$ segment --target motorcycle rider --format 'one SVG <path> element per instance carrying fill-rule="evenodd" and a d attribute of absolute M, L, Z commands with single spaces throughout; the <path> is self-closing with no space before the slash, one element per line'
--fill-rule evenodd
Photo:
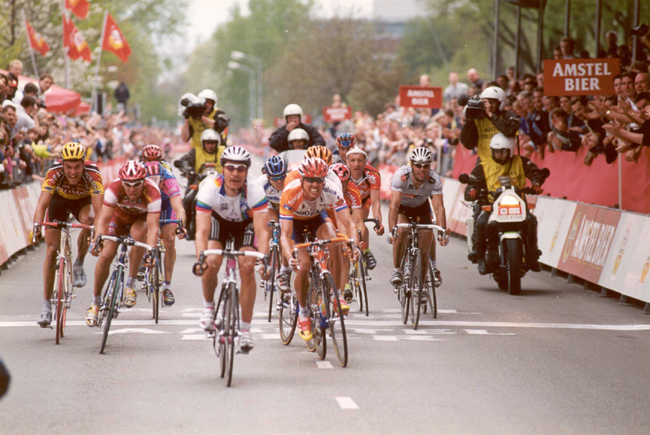
<path fill-rule="evenodd" d="M 480 98 L 483 102 L 484 114 L 477 119 L 467 119 L 461 130 L 460 141 L 465 148 L 469 150 L 477 149 L 478 155 L 477 163 L 482 160 L 491 158 L 490 145 L 490 140 L 495 134 L 500 133 L 509 138 L 514 138 L 519 130 L 520 122 L 516 114 L 510 111 L 501 110 L 501 106 L 505 100 L 505 93 L 500 87 L 494 86 L 489 86 L 480 94 Z M 481 211 L 480 207 L 475 207 L 473 211 L 473 215 L 475 222 Z M 472 262 L 476 262 L 476 252 L 471 252 L 468 257 Z M 474 242 L 473 245 L 476 246 L 476 236 L 474 232 L 472 236 Z"/>
<path fill-rule="evenodd" d="M 188 153 L 175 162 L 175 166 L 179 168 L 184 174 L 188 174 L 188 186 L 194 184 L 197 177 L 204 171 L 206 163 L 213 163 L 216 171 L 221 174 L 222 170 L 220 159 L 226 147 L 220 146 L 222 138 L 218 132 L 212 129 L 205 129 L 201 135 L 201 149 L 192 148 Z M 197 190 L 191 190 L 186 192 L 183 201 L 183 205 L 187 218 L 185 228 L 190 229 L 194 216 L 194 206 Z M 193 240 L 193 234 L 189 233 L 187 239 Z"/>
<path fill-rule="evenodd" d="M 541 193 L 541 185 L 551 172 L 547 169 L 540 169 L 529 159 L 514 154 L 515 148 L 515 139 L 506 137 L 503 133 L 496 133 L 490 141 L 491 156 L 487 159 L 482 159 L 472 170 L 468 184 L 465 191 L 465 199 L 469 201 L 476 201 L 479 211 L 483 205 L 493 204 L 495 197 L 489 192 L 494 192 L 500 187 L 499 176 L 509 176 L 512 181 L 512 186 L 522 188 L 526 186 L 526 177 L 532 181 L 532 187 Z M 481 211 L 475 223 L 474 233 L 479 273 L 483 275 L 493 272 L 499 262 L 498 243 L 498 235 L 496 225 L 487 225 L 491 212 Z M 530 270 L 537 272 L 541 270 L 538 260 L 540 253 L 537 247 L 537 219 L 533 214 L 527 213 L 524 229 L 524 241 L 526 256 L 526 262 Z"/>
<path fill-rule="evenodd" d="M 223 143 L 225 144 L 227 139 L 229 120 L 224 111 L 217 109 L 217 96 L 215 92 L 209 89 L 203 89 L 196 97 L 205 99 L 205 110 L 201 118 L 195 118 L 188 115 L 187 112 L 184 113 L 185 121 L 181 130 L 181 140 L 184 142 L 191 141 L 191 145 L 193 149 L 200 149 L 202 133 L 208 128 L 217 131 L 220 135 Z"/>
<path fill-rule="evenodd" d="M 320 145 L 325 146 L 326 144 L 324 139 L 315 127 L 302 123 L 303 112 L 300 106 L 296 104 L 290 104 L 285 107 L 283 114 L 286 121 L 286 125 L 280 127 L 273 132 L 269 140 L 270 147 L 274 149 L 279 153 L 290 149 L 288 139 L 289 134 L 296 128 L 300 128 L 307 132 L 309 139 L 306 148 L 316 145 Z"/>

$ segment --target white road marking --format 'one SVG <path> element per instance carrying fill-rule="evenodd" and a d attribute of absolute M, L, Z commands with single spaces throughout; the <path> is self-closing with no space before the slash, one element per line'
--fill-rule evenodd
<path fill-rule="evenodd" d="M 262 339 L 267 340 L 271 340 L 269 339 L 276 340 L 280 340 L 281 338 L 281 337 L 280 333 L 264 333 L 266 334 L 262 334 Z"/>
<path fill-rule="evenodd" d="M 190 341 L 194 341 L 207 340 L 208 339 L 207 335 L 203 334 L 197 334 L 193 335 L 184 335 L 182 338 L 182 340 Z"/>
<path fill-rule="evenodd" d="M 394 336 L 383 336 L 375 335 L 373 337 L 375 341 L 398 341 L 397 337 L 393 335 Z"/>
<path fill-rule="evenodd" d="M 342 409 L 359 409 L 358 405 L 349 397 L 336 397 L 336 400 L 341 408 Z"/>
<path fill-rule="evenodd" d="M 188 328 L 180 332 L 178 333 L 180 334 L 193 334 L 197 332 L 203 332 L 205 331 L 201 328 Z"/>
<path fill-rule="evenodd" d="M 468 335 L 502 335 L 500 336 L 507 335 L 517 335 L 514 333 L 495 333 L 489 332 L 485 330 L 469 329 L 465 329 Z"/>
<path fill-rule="evenodd" d="M 155 334 L 168 334 L 168 332 L 162 331 L 143 328 L 125 328 L 121 329 L 112 329 L 109 331 L 109 335 L 116 334 L 150 334 L 148 335 Z M 102 334 L 101 330 L 98 334 Z"/>
<path fill-rule="evenodd" d="M 401 338 L 402 340 L 421 341 L 445 341 L 442 339 L 436 338 L 429 336 L 421 336 L 416 335 L 412 336 Z"/>
<path fill-rule="evenodd" d="M 333 369 L 333 367 L 329 361 L 316 361 L 317 367 L 320 369 Z"/>
<path fill-rule="evenodd" d="M 452 335 L 457 333 L 452 331 L 448 329 L 424 329 L 418 330 L 406 329 L 405 328 L 404 333 L 408 335 L 412 334 L 417 335 Z"/>
<path fill-rule="evenodd" d="M 367 334 L 374 335 L 378 333 L 376 332 L 391 332 L 395 330 L 393 329 L 370 329 L 356 328 L 352 328 L 356 334 Z"/>

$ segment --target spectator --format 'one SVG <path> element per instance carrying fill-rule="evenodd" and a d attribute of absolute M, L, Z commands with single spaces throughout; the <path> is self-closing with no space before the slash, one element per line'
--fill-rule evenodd
<path fill-rule="evenodd" d="M 638 72 L 635 78 L 634 85 L 636 95 L 641 93 L 650 91 L 650 72 Z"/>
<path fill-rule="evenodd" d="M 548 133 L 548 142 L 555 150 L 570 151 L 574 152 L 578 151 L 581 145 L 581 138 L 578 132 L 576 131 L 569 130 L 568 120 L 568 116 L 561 108 L 554 108 L 550 113 L 552 125 L 552 131 Z"/>
<path fill-rule="evenodd" d="M 9 73 L 13 74 L 16 78 L 16 79 L 22 74 L 23 68 L 23 63 L 19 60 L 15 59 L 15 60 L 10 61 L 8 68 L 8 73 Z"/>
<path fill-rule="evenodd" d="M 574 51 L 575 47 L 575 41 L 569 37 L 565 37 L 560 40 L 560 47 L 562 54 L 562 59 L 575 59 Z"/>
<path fill-rule="evenodd" d="M 458 81 L 458 74 L 455 72 L 451 72 L 449 75 L 449 85 L 445 89 L 443 93 L 443 97 L 445 102 L 449 102 L 452 98 L 458 99 L 459 96 L 463 94 L 468 93 L 468 86 L 464 83 Z"/>
<path fill-rule="evenodd" d="M 126 110 L 127 104 L 130 97 L 130 93 L 127 85 L 122 81 L 114 91 L 114 96 L 118 103 L 122 105 L 124 110 Z"/>
<path fill-rule="evenodd" d="M 483 87 L 483 81 L 479 76 L 479 74 L 477 70 L 473 68 L 472 68 L 467 71 L 467 76 L 469 83 L 469 87 L 474 86 L 477 88 L 478 92 L 482 91 Z"/>
<path fill-rule="evenodd" d="M 562 51 L 560 47 L 561 46 L 556 46 L 553 50 L 553 58 L 556 59 L 563 59 Z"/>

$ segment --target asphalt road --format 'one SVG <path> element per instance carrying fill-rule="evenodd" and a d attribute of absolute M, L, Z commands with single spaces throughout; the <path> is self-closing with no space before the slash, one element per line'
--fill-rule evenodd
<path fill-rule="evenodd" d="M 42 329 L 35 323 L 41 308 L 41 271 L 45 250 L 43 245 L 23 256 L 0 276 L 0 355 L 13 376 L 10 392 L 0 401 L 0 435 L 13 434 L 261 434 L 416 434 L 430 432 L 449 434 L 650 434 L 650 414 L 647 409 L 650 386 L 650 318 L 638 307 L 619 306 L 617 301 L 544 272 L 525 276 L 521 297 L 501 292 L 490 278 L 480 276 L 466 258 L 465 241 L 453 237 L 449 246 L 438 250 L 444 283 L 438 292 L 439 314 L 436 320 L 425 314 L 417 331 L 399 321 L 399 306 L 388 280 L 392 271 L 391 248 L 384 238 L 375 237 L 371 244 L 379 263 L 369 284 L 370 317 L 351 312 L 346 322 L 349 332 L 349 366 L 341 369 L 331 348 L 324 362 L 308 351 L 299 336 L 287 347 L 280 343 L 276 315 L 270 324 L 266 319 L 268 304 L 258 291 L 253 330 L 256 347 L 249 355 L 236 355 L 232 388 L 220 378 L 212 344 L 197 327 L 202 304 L 200 281 L 189 272 L 194 258 L 193 242 L 179 242 L 177 266 L 173 283 L 177 302 L 172 308 L 162 310 L 158 326 L 151 319 L 151 308 L 142 292 L 135 308 L 123 311 L 112 327 L 105 355 L 98 354 L 102 331 L 86 327 L 82 319 L 90 300 L 91 286 L 79 290 L 69 313 L 67 336 L 55 346 L 53 329 Z M 87 259 L 86 270 L 91 277 L 95 258 Z"/>

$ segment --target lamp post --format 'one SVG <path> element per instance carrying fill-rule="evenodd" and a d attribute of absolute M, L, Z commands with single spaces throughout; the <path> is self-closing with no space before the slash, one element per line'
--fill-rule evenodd
<path fill-rule="evenodd" d="M 255 76 L 256 74 L 254 70 L 236 62 L 230 61 L 227 65 L 228 68 L 232 70 L 240 70 L 249 74 L 249 115 L 251 126 L 255 117 L 256 83 Z"/>
<path fill-rule="evenodd" d="M 255 56 L 251 55 L 238 51 L 231 51 L 231 58 L 235 60 L 246 60 L 254 63 L 256 67 L 257 77 L 257 118 L 261 120 L 263 117 L 263 89 L 262 76 L 263 72 L 262 61 L 261 59 Z"/>

